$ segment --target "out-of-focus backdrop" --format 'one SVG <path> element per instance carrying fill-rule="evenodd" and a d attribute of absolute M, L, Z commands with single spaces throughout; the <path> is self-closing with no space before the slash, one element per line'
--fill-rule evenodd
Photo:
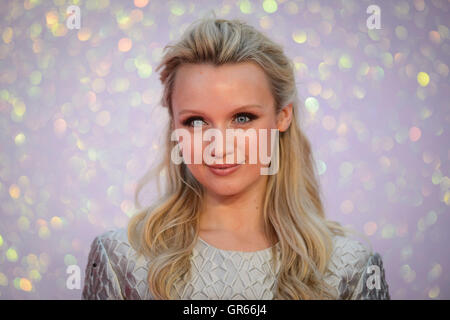
<path fill-rule="evenodd" d="M 450 46 L 450 2 L 446 0 L 338 1 L 312 0 L 217 1 L 107 0 L 72 1 L 58 0 L 1 0 L 0 8 L 0 299 L 80 299 L 89 247 L 95 236 L 108 230 L 124 227 L 135 212 L 133 196 L 136 183 L 160 153 L 163 128 L 168 118 L 166 112 L 159 104 L 162 89 L 155 69 L 165 45 L 177 39 L 189 24 L 212 10 L 221 18 L 239 18 L 258 28 L 284 47 L 287 55 L 294 61 L 299 93 L 305 103 L 304 127 L 313 145 L 328 217 L 365 233 L 383 259 L 392 299 L 450 299 L 450 181 L 449 176 L 450 142 L 450 91 L 449 82 Z M 81 270 L 81 288 L 68 281 L 68 265 Z M 150 185 L 139 199 L 144 206 L 155 198 L 155 185 Z"/>

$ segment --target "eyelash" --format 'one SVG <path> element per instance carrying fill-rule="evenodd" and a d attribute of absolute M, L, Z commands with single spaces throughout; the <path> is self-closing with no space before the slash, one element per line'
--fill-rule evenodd
<path fill-rule="evenodd" d="M 255 114 L 244 112 L 243 112 L 235 115 L 234 119 L 238 118 L 239 117 L 244 116 L 249 118 L 249 120 L 245 122 L 238 124 L 246 124 L 258 118 Z M 199 116 L 194 116 L 188 118 L 181 123 L 185 126 L 195 127 L 192 124 L 193 121 L 198 120 L 202 120 L 203 122 L 203 118 Z"/>

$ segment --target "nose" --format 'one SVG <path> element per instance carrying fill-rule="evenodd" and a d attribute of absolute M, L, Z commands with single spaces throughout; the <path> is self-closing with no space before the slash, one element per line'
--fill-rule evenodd
<path fill-rule="evenodd" d="M 227 127 L 216 127 L 216 134 L 213 139 L 217 139 L 214 146 L 211 151 L 211 155 L 215 161 L 223 161 L 220 163 L 226 163 L 226 159 L 231 157 L 231 158 L 234 163 L 234 139 L 231 135 L 227 140 L 227 133 L 226 135 Z"/>

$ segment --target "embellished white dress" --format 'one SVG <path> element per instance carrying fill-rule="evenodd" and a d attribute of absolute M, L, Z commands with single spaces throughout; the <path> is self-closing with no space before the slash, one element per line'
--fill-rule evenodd
<path fill-rule="evenodd" d="M 278 270 L 273 270 L 271 262 L 273 258 L 271 248 L 250 252 L 222 250 L 211 245 L 199 238 L 192 255 L 192 278 L 181 288 L 176 286 L 176 290 L 180 299 L 225 299 L 266 300 L 273 299 Z M 113 299 L 153 299 L 147 285 L 148 259 L 143 256 L 139 256 L 129 243 L 126 228 L 108 231 L 96 237 L 92 243 L 85 272 L 85 280 L 81 299 L 98 299 L 102 300 Z M 327 272 L 324 280 L 335 289 L 339 299 L 390 299 L 388 285 L 386 281 L 381 256 L 369 249 L 358 241 L 346 237 L 337 236 L 333 238 L 334 248 Z M 276 245 L 278 254 L 280 248 Z"/>

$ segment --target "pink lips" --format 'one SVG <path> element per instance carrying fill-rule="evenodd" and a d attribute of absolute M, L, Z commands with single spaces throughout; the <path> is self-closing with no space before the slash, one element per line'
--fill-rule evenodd
<path fill-rule="evenodd" d="M 207 165 L 210 171 L 216 175 L 221 176 L 225 176 L 230 174 L 236 171 L 240 166 L 240 164 L 217 164 L 213 165 Z"/>

